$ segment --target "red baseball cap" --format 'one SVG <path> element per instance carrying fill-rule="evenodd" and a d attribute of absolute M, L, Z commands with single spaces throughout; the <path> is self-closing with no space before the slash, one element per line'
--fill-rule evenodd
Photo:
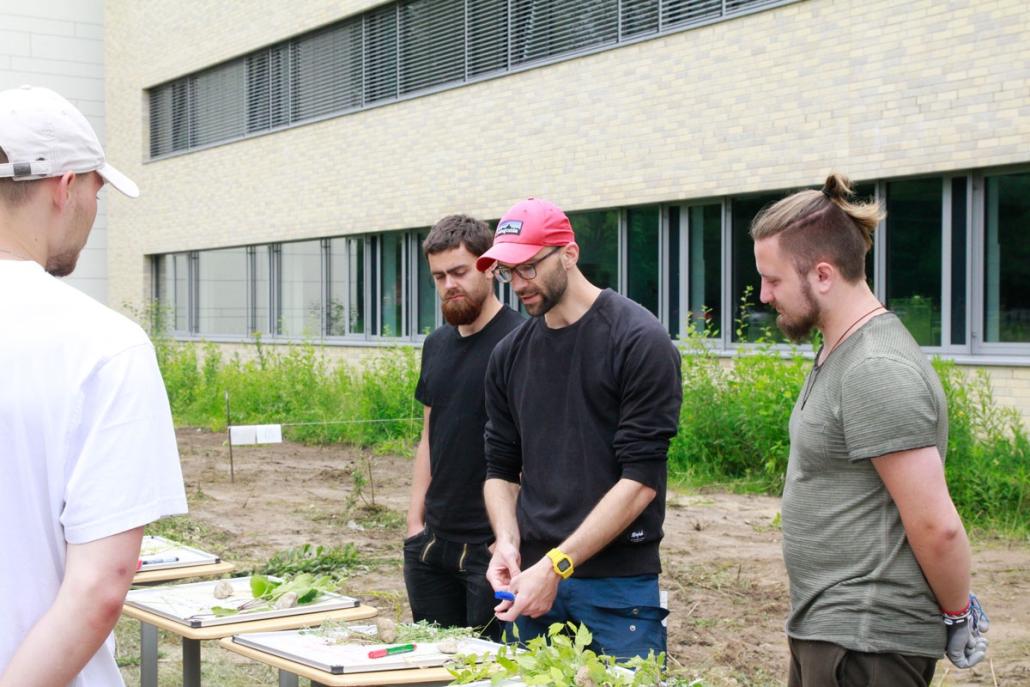
<path fill-rule="evenodd" d="M 529 198 L 513 206 L 498 222 L 492 247 L 477 259 L 476 266 L 479 271 L 487 271 L 497 260 L 512 265 L 524 263 L 531 258 L 542 248 L 548 246 L 563 246 L 575 242 L 575 237 L 570 221 L 563 211 L 554 204 L 544 200 L 533 198 Z"/>

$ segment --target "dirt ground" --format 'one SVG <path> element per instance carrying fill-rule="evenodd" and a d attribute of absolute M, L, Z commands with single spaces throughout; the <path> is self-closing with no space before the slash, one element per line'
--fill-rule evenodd
<path fill-rule="evenodd" d="M 237 564 L 245 572 L 283 549 L 306 543 L 337 546 L 350 542 L 358 547 L 368 565 L 345 581 L 343 591 L 398 617 L 410 617 L 405 598 L 401 564 L 401 549 L 411 462 L 407 457 L 377 456 L 351 448 L 306 446 L 291 444 L 234 448 L 235 483 L 230 481 L 229 454 L 224 435 L 184 428 L 178 435 L 191 512 L 172 532 Z M 782 627 L 787 608 L 786 576 L 781 557 L 777 498 L 719 493 L 669 493 L 663 552 L 662 588 L 669 590 L 669 655 L 677 674 L 702 680 L 706 686 L 784 684 L 787 650 Z M 1030 685 L 1030 542 L 974 538 L 974 586 L 992 620 L 990 660 L 971 670 L 957 671 L 946 660 L 939 663 L 934 685 Z M 213 686 L 276 685 L 273 672 L 203 643 L 204 685 Z M 128 685 L 138 685 L 138 623 L 123 618 L 118 627 L 119 661 Z M 181 656 L 177 640 L 162 634 L 160 672 L 162 686 L 180 684 Z M 355 492 L 353 472 L 366 473 L 371 463 L 373 480 Z"/>

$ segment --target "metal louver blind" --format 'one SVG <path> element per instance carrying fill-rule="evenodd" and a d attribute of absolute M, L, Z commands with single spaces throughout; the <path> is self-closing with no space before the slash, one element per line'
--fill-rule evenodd
<path fill-rule="evenodd" d="M 400 55 L 400 93 L 407 93 L 447 82 L 461 82 L 465 76 L 465 59 L 464 0 L 408 0 L 401 3 L 399 9 L 400 31 L 399 35 Z"/>
<path fill-rule="evenodd" d="M 398 93 L 397 64 L 397 5 L 391 4 L 366 14 L 364 18 L 364 41 L 365 103 L 397 98 Z"/>
<path fill-rule="evenodd" d="M 281 44 L 245 57 L 247 78 L 246 116 L 248 133 L 281 126 L 289 123 L 289 75 L 288 71 L 289 53 L 287 44 Z"/>
<path fill-rule="evenodd" d="M 155 157 L 188 148 L 189 123 L 188 118 L 188 81 L 190 77 L 185 77 L 152 89 L 150 93 L 150 121 L 151 137 L 150 148 L 151 156 Z"/>
<path fill-rule="evenodd" d="M 508 39 L 509 33 L 508 0 L 467 0 L 468 14 L 467 23 L 468 29 L 467 68 L 468 76 L 472 77 L 508 69 Z"/>
<path fill-rule="evenodd" d="M 723 9 L 723 0 L 662 0 L 662 27 L 702 21 L 721 16 Z"/>
<path fill-rule="evenodd" d="M 658 32 L 659 0 L 621 0 L 621 37 L 626 38 Z"/>
<path fill-rule="evenodd" d="M 243 60 L 236 60 L 190 77 L 189 116 L 189 147 L 200 146 L 241 136 L 246 133 L 246 101 L 245 64 Z"/>
<path fill-rule="evenodd" d="M 360 107 L 362 103 L 362 24 L 359 18 L 293 41 L 291 50 L 292 60 L 290 72 L 292 80 L 291 110 L 293 122 Z"/>
<path fill-rule="evenodd" d="M 617 38 L 617 0 L 511 0 L 511 48 L 512 64 L 518 64 L 584 48 L 615 42 Z"/>

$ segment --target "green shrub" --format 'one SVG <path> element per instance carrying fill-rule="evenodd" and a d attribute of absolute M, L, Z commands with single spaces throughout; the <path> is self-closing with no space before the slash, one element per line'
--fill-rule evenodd
<path fill-rule="evenodd" d="M 718 485 L 741 490 L 780 494 L 789 453 L 789 416 L 812 362 L 795 352 L 786 356 L 764 344 L 737 355 L 731 368 L 705 347 L 699 334 L 689 336 L 683 361 L 684 399 L 678 434 L 669 448 L 670 479 L 695 486 Z M 949 445 L 945 468 L 952 497 L 967 525 L 1016 534 L 1030 530 L 1030 437 L 1016 410 L 995 403 L 986 371 L 966 374 L 951 361 L 933 360 L 948 399 L 949 415 Z"/>
<path fill-rule="evenodd" d="M 318 576 L 329 575 L 337 580 L 345 576 L 353 568 L 363 563 L 360 553 L 352 543 L 348 543 L 341 547 L 314 546 L 307 544 L 277 552 L 262 566 L 255 569 L 255 573 L 280 577 L 306 573 Z"/>

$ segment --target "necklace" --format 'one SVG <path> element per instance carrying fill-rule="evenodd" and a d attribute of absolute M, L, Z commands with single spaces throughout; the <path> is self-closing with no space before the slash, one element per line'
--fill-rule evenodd
<path fill-rule="evenodd" d="M 862 315 L 849 325 L 831 347 L 820 365 L 819 360 L 822 355 L 823 346 L 821 346 L 815 357 L 813 369 L 805 388 L 801 403 L 801 409 L 804 409 L 813 387 L 817 379 L 818 375 L 830 356 L 842 342 L 847 335 L 861 322 L 870 315 L 881 309 L 887 310 L 885 305 L 879 303 L 876 307 Z"/>

